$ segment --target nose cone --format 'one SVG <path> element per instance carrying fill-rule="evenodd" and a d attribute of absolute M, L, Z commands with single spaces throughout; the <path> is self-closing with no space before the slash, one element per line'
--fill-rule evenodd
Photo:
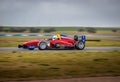
<path fill-rule="evenodd" d="M 39 41 L 40 40 L 33 40 L 26 42 L 22 45 L 29 46 L 37 46 L 37 45 Z"/>

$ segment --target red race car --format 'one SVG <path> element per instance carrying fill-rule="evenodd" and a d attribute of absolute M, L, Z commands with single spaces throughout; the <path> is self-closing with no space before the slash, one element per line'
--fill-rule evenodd
<path fill-rule="evenodd" d="M 34 40 L 26 42 L 22 45 L 18 45 L 18 48 L 23 48 L 31 50 L 35 50 L 33 49 L 38 48 L 39 50 L 52 49 L 74 49 L 83 50 L 85 48 L 85 44 L 86 38 L 85 36 L 80 36 L 74 35 L 74 39 L 72 39 L 67 36 L 63 34 L 59 34 L 52 36 L 52 38 L 48 40 Z"/>

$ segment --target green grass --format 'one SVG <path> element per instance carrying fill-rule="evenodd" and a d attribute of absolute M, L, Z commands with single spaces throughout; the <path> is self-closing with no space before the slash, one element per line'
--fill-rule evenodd
<path fill-rule="evenodd" d="M 114 46 L 112 47 L 117 46 L 119 47 L 120 45 L 120 41 L 118 40 L 106 40 L 108 39 L 104 40 L 106 39 L 101 39 L 101 41 L 99 42 L 91 41 L 93 42 L 90 41 L 86 42 L 86 46 L 89 47 L 93 47 L 98 46 L 98 47 L 102 46 L 107 47 Z"/>
<path fill-rule="evenodd" d="M 113 32 L 110 30 L 99 30 L 95 33 L 89 33 L 85 31 L 84 32 L 74 31 L 75 30 L 68 31 L 62 30 L 64 31 L 60 31 L 52 32 L 54 34 L 60 33 L 61 34 L 76 35 L 76 34 L 79 35 L 101 35 L 114 36 L 120 36 L 120 30 L 116 31 L 118 32 Z"/>
<path fill-rule="evenodd" d="M 58 52 L 0 52 L 0 80 L 24 80 L 45 79 L 64 78 L 82 77 L 95 76 L 119 76 L 120 74 L 120 52 L 118 51 L 114 51 L 112 52 L 60 52 L 62 53 Z"/>
<path fill-rule="evenodd" d="M 0 37 L 0 47 L 16 47 L 19 45 L 17 44 L 22 44 L 27 41 L 38 39 L 42 39 L 44 38 L 34 37 Z M 89 46 L 120 46 L 120 44 L 119 40 L 106 40 L 108 39 L 104 40 L 106 39 L 101 39 L 101 41 L 99 42 L 93 42 L 87 41 L 86 44 L 87 48 Z"/>
<path fill-rule="evenodd" d="M 117 30 L 117 32 L 113 32 L 109 29 L 110 30 L 97 30 L 96 33 L 89 33 L 85 31 L 81 32 L 78 31 L 79 28 L 74 28 L 70 27 L 72 28 L 60 28 L 58 29 L 57 27 L 58 30 L 54 32 L 49 33 L 45 33 L 42 31 L 38 33 L 34 33 L 24 32 L 26 34 L 30 34 L 34 36 L 34 34 L 59 34 L 57 33 L 62 34 L 74 35 L 78 34 L 76 35 L 106 35 L 111 36 L 109 35 L 114 36 L 120 36 L 120 30 Z M 12 32 L 14 33 L 8 32 L 0 32 L 2 34 L 8 34 L 6 33 L 10 34 L 14 34 L 18 36 L 20 36 L 18 35 L 22 33 Z M 70 30 L 67 30 L 68 29 Z M 76 29 L 77 29 L 77 30 L 76 31 Z"/>
<path fill-rule="evenodd" d="M 0 47 L 17 47 L 19 45 L 17 44 L 22 44 L 27 41 L 34 40 L 39 39 L 37 40 L 42 39 L 44 38 L 36 37 L 0 37 Z"/>
<path fill-rule="evenodd" d="M 46 29 L 50 29 L 53 28 L 57 31 L 53 32 L 50 32 L 55 34 L 59 33 L 63 34 L 67 34 L 72 35 L 70 34 L 75 35 L 77 34 L 82 35 L 89 35 L 87 34 L 94 35 L 110 35 L 117 36 L 115 35 L 120 36 L 120 28 L 118 27 L 92 27 L 90 28 L 95 28 L 96 29 L 96 33 L 91 33 L 87 32 L 87 28 L 88 28 L 90 27 L 85 27 L 73 26 L 59 27 L 55 26 L 57 27 L 47 26 L 49 27 L 45 26 L 47 27 L 34 27 L 32 28 L 41 29 L 41 31 L 37 33 L 44 34 L 45 34 L 44 30 Z M 3 29 L 4 30 L 8 30 L 8 32 L 2 31 L 0 33 L 30 33 L 29 30 L 31 28 L 27 27 L 19 27 L 5 26 L 0 26 L 1 30 Z M 9 29 L 10 31 L 12 27 L 14 29 L 19 28 L 23 28 L 27 30 L 23 32 L 10 32 Z M 81 32 L 77 31 L 80 29 L 84 29 L 86 31 Z M 113 29 L 116 29 L 118 31 L 116 32 L 112 32 Z"/>

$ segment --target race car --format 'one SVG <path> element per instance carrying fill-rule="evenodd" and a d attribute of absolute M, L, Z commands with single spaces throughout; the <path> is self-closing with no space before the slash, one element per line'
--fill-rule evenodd
<path fill-rule="evenodd" d="M 74 49 L 83 50 L 85 48 L 86 36 L 83 35 L 81 36 L 74 35 L 74 39 L 70 38 L 66 35 L 62 34 L 55 34 L 57 35 L 53 35 L 51 39 L 45 40 L 34 40 L 23 43 L 23 45 L 18 45 L 18 48 L 22 48 L 26 49 L 33 50 L 36 48 L 40 49 L 38 50 L 54 49 Z"/>

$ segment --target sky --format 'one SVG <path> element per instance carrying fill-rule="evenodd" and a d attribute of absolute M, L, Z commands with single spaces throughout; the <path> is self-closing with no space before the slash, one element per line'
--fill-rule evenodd
<path fill-rule="evenodd" d="M 120 27 L 120 0 L 0 0 L 0 26 L 78 26 L 95 27 Z"/>

